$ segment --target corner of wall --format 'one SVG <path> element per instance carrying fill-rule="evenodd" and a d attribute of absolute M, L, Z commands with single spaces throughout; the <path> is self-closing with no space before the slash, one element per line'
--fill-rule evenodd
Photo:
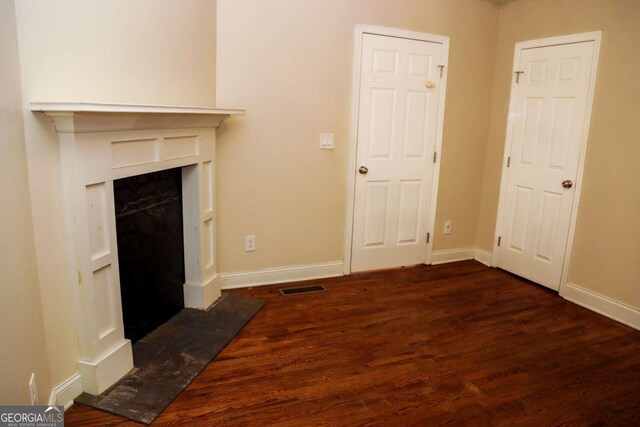
<path fill-rule="evenodd" d="M 4 347 L 1 362 L 4 368 L 0 390 L 0 404 L 26 404 L 31 400 L 28 385 L 29 377 L 34 374 L 40 396 L 47 396 L 51 390 L 50 353 L 45 338 L 40 286 L 35 265 L 35 253 L 32 214 L 33 210 L 30 202 L 24 129 L 21 109 L 23 94 L 21 90 L 22 75 L 20 66 L 16 8 L 16 1 L 0 1 L 0 62 L 4 63 L 0 70 L 0 81 L 3 98 L 0 117 L 1 140 L 0 147 L 0 160 L 2 171 L 3 207 L 0 213 L 0 220 L 3 243 L 0 247 L 0 283 L 0 301 L 4 301 L 0 314 Z"/>
<path fill-rule="evenodd" d="M 498 10 L 496 42 L 494 47 L 492 93 L 489 103 L 490 107 L 490 122 L 485 146 L 484 169 L 481 200 L 476 237 L 476 247 L 489 252 L 493 250 L 499 198 L 501 170 L 497 171 L 500 167 L 504 150 L 506 126 L 502 126 L 502 118 L 508 114 L 508 98 L 505 100 L 501 90 L 504 86 L 503 81 L 504 77 L 503 73 L 504 65 L 500 55 L 510 54 L 511 50 L 502 45 L 505 30 L 503 24 L 506 14 L 514 5 L 506 3 L 498 6 Z"/>

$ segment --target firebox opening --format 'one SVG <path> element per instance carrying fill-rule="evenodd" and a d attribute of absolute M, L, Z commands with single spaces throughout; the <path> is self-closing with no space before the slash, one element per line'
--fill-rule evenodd
<path fill-rule="evenodd" d="M 119 270 L 125 337 L 135 343 L 184 308 L 183 286 L 185 279 L 182 190 L 182 170 L 178 168 L 115 180 L 114 189 Z"/>

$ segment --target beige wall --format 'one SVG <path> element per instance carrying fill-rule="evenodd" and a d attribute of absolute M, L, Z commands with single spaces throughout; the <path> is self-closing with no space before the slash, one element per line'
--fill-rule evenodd
<path fill-rule="evenodd" d="M 31 188 L 38 273 L 41 288 L 53 384 L 58 385 L 77 372 L 78 349 L 70 282 L 75 272 L 68 272 L 65 263 L 64 230 L 57 135 L 47 118 L 29 111 L 29 103 L 35 101 L 73 101 L 206 106 L 213 106 L 215 97 L 216 0 L 55 0 L 22 0 L 17 3 L 18 31 L 22 77 L 25 131 Z"/>
<path fill-rule="evenodd" d="M 47 404 L 51 387 L 47 350 L 43 329 L 43 320 L 36 268 L 26 163 L 26 156 L 22 122 L 22 108 L 14 0 L 0 0 L 0 185 L 1 191 L 0 218 L 0 335 L 2 342 L 0 346 L 0 405 L 30 404 L 28 384 L 31 374 L 35 372 L 40 404 Z"/>
<path fill-rule="evenodd" d="M 217 105 L 247 107 L 248 116 L 226 122 L 218 132 L 218 239 L 220 272 L 229 272 L 343 260 L 347 171 L 347 149 L 350 118 L 354 29 L 356 24 L 378 25 L 446 35 L 451 39 L 442 164 L 434 249 L 474 247 L 489 117 L 488 105 L 493 77 L 494 50 L 497 38 L 498 9 L 490 3 L 476 0 L 439 1 L 435 0 L 270 0 L 218 0 Z M 336 150 L 323 152 L 317 148 L 319 132 L 335 132 Z M 244 252 L 244 237 L 255 233 L 257 248 L 256 252 Z M 453 233 L 446 236 L 441 233 L 444 219 L 453 220 Z"/>
<path fill-rule="evenodd" d="M 29 101 L 76 101 L 173 105 L 214 106 L 215 100 L 215 74 L 216 0 L 22 0 L 17 3 L 21 53 L 29 92 Z"/>
<path fill-rule="evenodd" d="M 501 8 L 490 130 L 487 148 L 486 167 L 478 232 L 478 247 L 492 250 L 499 189 L 502 157 L 504 146 L 514 46 L 516 42 L 545 37 L 599 30 L 603 30 L 603 37 L 581 197 L 569 277 L 569 282 L 640 309 L 640 78 L 640 3 L 636 0 L 519 0 Z"/>

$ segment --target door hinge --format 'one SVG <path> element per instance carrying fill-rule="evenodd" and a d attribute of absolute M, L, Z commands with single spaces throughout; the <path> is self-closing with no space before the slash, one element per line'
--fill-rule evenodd
<path fill-rule="evenodd" d="M 437 159 L 437 152 L 434 152 L 433 159 L 433 163 L 436 163 Z"/>
<path fill-rule="evenodd" d="M 499 235 L 498 240 L 497 246 L 500 246 L 501 242 L 501 235 L 500 237 Z"/>
<path fill-rule="evenodd" d="M 428 232 L 427 235 L 426 243 L 428 244 L 430 241 L 430 232 Z"/>
<path fill-rule="evenodd" d="M 515 71 L 516 77 L 516 84 L 520 83 L 519 82 L 519 78 L 521 74 L 524 74 L 524 71 Z"/>
<path fill-rule="evenodd" d="M 440 78 L 444 77 L 443 76 L 443 72 L 445 65 L 438 65 L 440 72 Z"/>
<path fill-rule="evenodd" d="M 510 166 L 510 162 L 511 158 L 509 155 L 507 162 L 507 168 L 511 167 Z"/>

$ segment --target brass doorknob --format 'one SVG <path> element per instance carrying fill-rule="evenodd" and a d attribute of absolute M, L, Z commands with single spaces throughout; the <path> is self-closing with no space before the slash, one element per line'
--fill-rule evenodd
<path fill-rule="evenodd" d="M 361 166 L 358 171 L 359 171 L 360 174 L 364 175 L 368 173 L 368 168 L 365 166 Z"/>
<path fill-rule="evenodd" d="M 426 84 L 425 82 L 425 88 L 430 89 L 436 88 L 435 87 L 435 83 L 431 82 L 427 82 Z"/>
<path fill-rule="evenodd" d="M 570 180 L 566 180 L 562 182 L 562 187 L 568 189 L 572 187 L 573 186 L 573 182 Z"/>

